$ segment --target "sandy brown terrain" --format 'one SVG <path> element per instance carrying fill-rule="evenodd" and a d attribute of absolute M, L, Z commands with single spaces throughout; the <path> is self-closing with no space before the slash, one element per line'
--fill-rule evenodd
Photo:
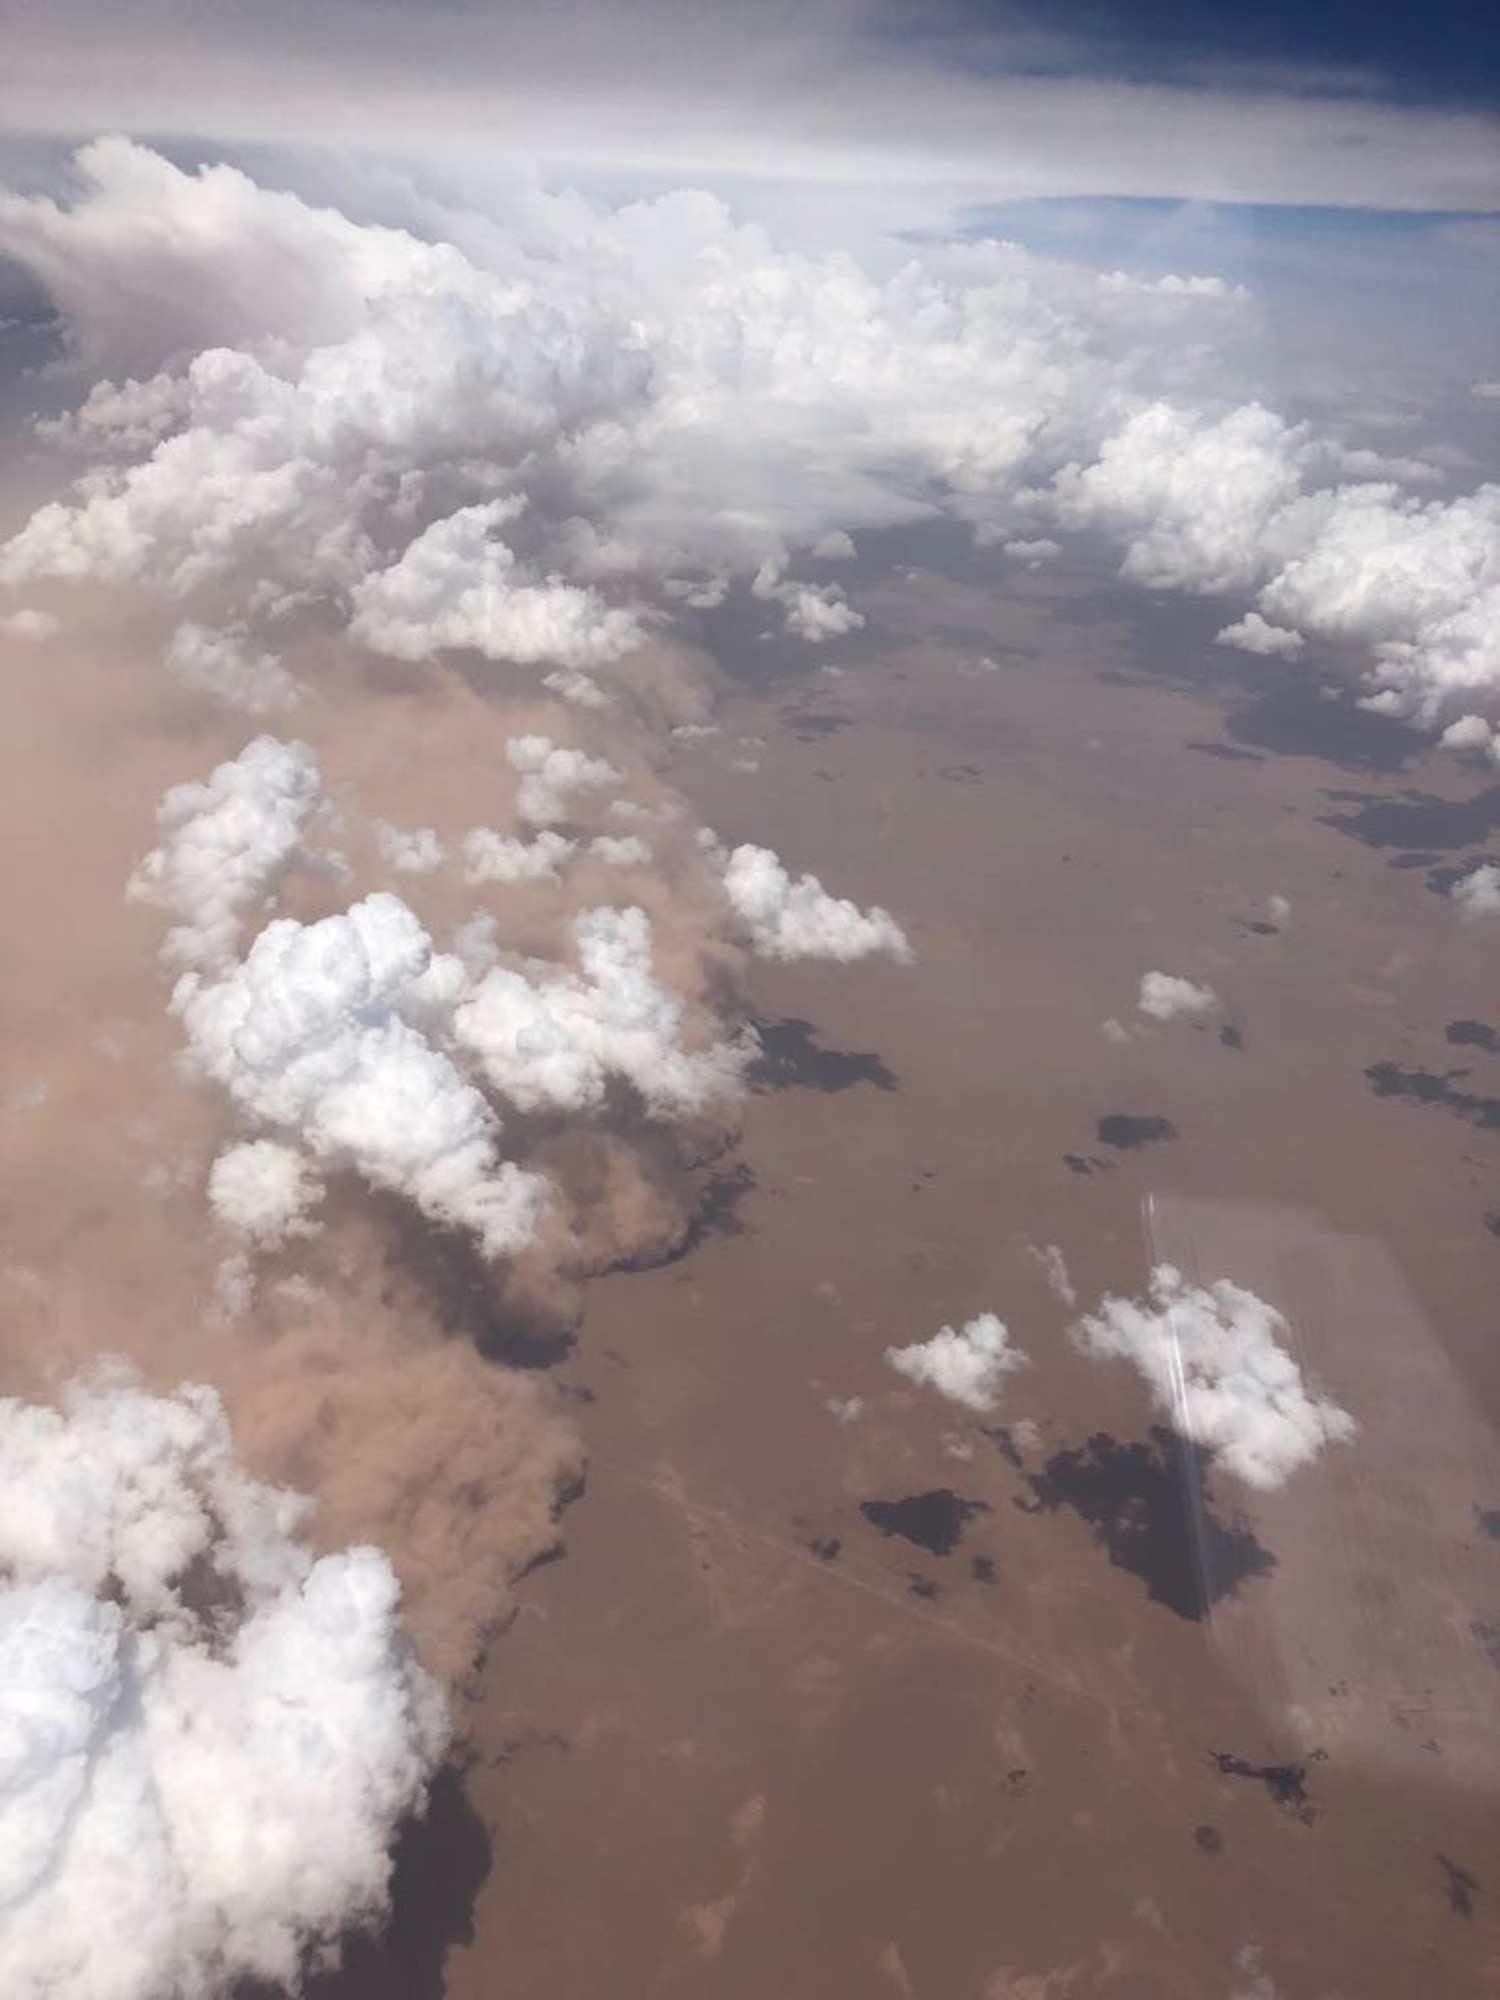
<path fill-rule="evenodd" d="M 351 1468 L 306 1389 L 326 1362 L 288 1341 L 216 1364 L 254 1464 L 321 1490 L 326 1534 L 385 1533 L 406 1573 L 420 1639 L 468 1616 L 466 1563 L 506 1567 L 546 1541 L 547 1484 L 576 1429 L 589 1471 L 562 1524 L 565 1554 L 532 1569 L 466 1703 L 470 1751 L 402 1852 L 394 1931 L 317 1989 L 350 2000 L 631 2000 L 644 1995 L 982 2000 L 1233 1995 L 1239 2000 L 1401 2000 L 1499 1990 L 1500 1380 L 1492 1331 L 1500 1089 L 1492 936 L 1437 893 L 1500 829 L 1500 790 L 1394 726 L 1319 696 L 1320 659 L 1289 669 L 1212 649 L 1219 608 L 1126 596 L 1084 564 L 1007 587 L 921 569 L 859 588 L 871 625 L 828 657 L 764 645 L 727 623 L 703 636 L 731 674 L 716 736 L 682 743 L 669 773 L 726 841 L 765 839 L 843 894 L 892 909 L 917 948 L 913 967 L 757 967 L 752 994 L 767 1047 L 734 1149 L 701 1170 L 698 1240 L 673 1263 L 594 1281 L 576 1340 L 550 1370 L 494 1377 L 495 1487 L 476 1486 L 479 1369 L 356 1249 L 330 1343 L 363 1342 L 359 1395 L 401 1412 L 429 1373 L 445 1429 L 357 1420 L 367 1458 Z M 235 728 L 140 712 L 95 641 L 71 691 L 34 660 L 13 688 L 9 821 L 52 853 L 52 894 L 14 922 L 6 1140 L 16 1166 L 5 1275 L 22 1326 L 29 1259 L 53 1286 L 46 1351 L 12 1333 L 5 1388 L 47 1386 L 111 1336 L 163 1380 L 202 1363 L 198 1310 L 216 1255 L 187 1196 L 147 1177 L 152 1162 L 203 1157 L 224 1120 L 174 1081 L 150 917 L 119 902 L 120 858 L 141 849 L 161 786 L 234 747 Z M 1360 1421 L 1360 1436 L 1264 1497 L 1183 1449 L 1128 1367 L 1081 1358 L 1033 1250 L 1062 1250 L 1082 1302 L 1141 1290 L 1154 1256 L 1252 1287 L 1289 1315 L 1303 1362 Z M 1033 1361 L 984 1420 L 896 1377 L 883 1352 L 987 1309 L 1001 1314 Z M 367 1455 L 399 1434 L 469 1497 L 434 1540 Z M 1111 1042 L 1149 968 L 1212 983 L 1224 1013 Z M 411 818 L 440 809 L 451 712 L 409 743 Z M 408 724 L 380 709 L 339 754 L 356 781 Z M 479 1512 L 525 1490 L 525 1519 L 484 1522 Z M 55 1080 L 44 1118 L 25 1095 L 38 1065 Z"/>
<path fill-rule="evenodd" d="M 919 957 L 910 971 L 760 970 L 755 991 L 773 1051 L 690 1255 L 594 1285 L 577 1347 L 560 1370 L 590 1457 L 587 1491 L 565 1517 L 566 1557 L 533 1573 L 475 1704 L 467 1808 L 443 1805 L 446 1846 L 412 1850 L 407 1881 L 429 1886 L 441 1850 L 446 1906 L 409 1888 L 394 1949 L 363 1969 L 364 1990 L 558 2000 L 657 1994 L 823 1996 L 1467 1995 L 1500 1985 L 1496 1771 L 1500 1554 L 1480 1515 L 1500 1502 L 1493 1326 L 1499 1064 L 1444 1031 L 1493 1014 L 1493 941 L 1429 888 L 1428 875 L 1482 850 L 1495 803 L 1480 779 L 1386 725 L 1317 700 L 1317 662 L 1289 674 L 1209 650 L 1214 611 L 1166 603 L 1144 617 L 1090 578 L 1031 579 L 1005 597 L 919 572 L 891 583 L 839 674 L 741 680 L 715 738 L 684 749 L 676 776 L 727 839 L 773 830 L 782 851 L 907 923 Z M 1083 1300 L 1141 1288 L 1154 1249 L 1258 1289 L 1293 1319 L 1304 1361 L 1361 1420 L 1361 1435 L 1267 1499 L 1186 1458 L 1128 1369 L 1077 1356 L 1029 1246 L 1058 1243 Z M 1000 1312 L 1033 1359 L 989 1425 L 892 1375 L 882 1351 L 984 1309 Z M 1150 967 L 1211 981 L 1227 1012 L 1114 1047 L 1100 1033 Z M 1099 1119 L 1169 1120 L 1175 1137 L 1107 1145 Z M 1364 1072 L 1385 1062 L 1407 1074 L 1380 1096 Z M 1455 1073 L 1436 1104 L 1411 1073 Z"/>

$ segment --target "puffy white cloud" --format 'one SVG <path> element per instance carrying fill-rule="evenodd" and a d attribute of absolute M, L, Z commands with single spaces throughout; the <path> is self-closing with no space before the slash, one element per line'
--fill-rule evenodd
<path fill-rule="evenodd" d="M 211 979 L 186 974 L 173 997 L 196 1069 L 220 1085 L 246 1116 L 296 1137 L 323 1165 L 351 1167 L 375 1186 L 403 1194 L 431 1219 L 473 1234 L 487 1257 L 510 1255 L 533 1239 L 544 1203 L 547 1183 L 497 1157 L 498 1121 L 485 1099 L 422 1030 L 450 1010 L 467 977 L 459 960 L 434 957 L 430 938 L 410 910 L 395 896 L 380 891 L 340 914 L 309 924 L 278 918 L 259 934 L 244 961 Z"/>
<path fill-rule="evenodd" d="M 258 715 L 287 710 L 298 702 L 302 690 L 275 653 L 254 649 L 243 626 L 219 631 L 186 622 L 175 631 L 166 653 L 167 667 L 182 684 L 196 691 L 211 694 L 233 707 Z"/>
<path fill-rule="evenodd" d="M 1160 401 L 1134 415 L 1104 441 L 1094 464 L 1070 467 L 1057 484 L 1063 519 L 1108 528 L 1127 543 L 1124 573 L 1145 585 L 1227 593 L 1258 582 L 1265 565 L 1264 543 L 1270 524 L 1299 493 L 1302 433 L 1259 405 L 1247 405 L 1215 418 Z"/>
<path fill-rule="evenodd" d="M 1376 654 L 1375 675 L 1387 710 L 1432 727 L 1480 693 L 1491 700 L 1500 688 L 1500 486 L 1485 486 L 1465 498 L 1421 503 L 1404 499 L 1390 484 L 1347 488 L 1308 500 L 1283 533 L 1284 559 L 1260 593 L 1264 610 L 1290 623 L 1369 644 Z"/>
<path fill-rule="evenodd" d="M 1030 569 L 1040 569 L 1063 554 L 1062 544 L 1050 538 L 1039 537 L 1035 538 L 1010 538 L 1001 543 L 1002 552 L 1013 560 L 1023 562 Z"/>
<path fill-rule="evenodd" d="M 443 649 L 471 648 L 491 659 L 528 664 L 547 663 L 578 670 L 606 665 L 639 646 L 644 630 L 636 610 L 607 606 L 594 590 L 570 584 L 555 576 L 534 578 L 493 531 L 516 513 L 516 503 L 504 500 L 470 506 L 432 525 L 411 542 L 395 564 L 364 579 L 353 590 L 352 635 L 375 650 L 404 659 L 424 659 Z"/>
<path fill-rule="evenodd" d="M 1238 621 L 1222 628 L 1215 636 L 1215 643 L 1260 656 L 1292 658 L 1299 654 L 1305 646 L 1303 635 L 1289 628 L 1272 625 L 1253 609 Z"/>
<path fill-rule="evenodd" d="M 1447 726 L 1440 738 L 1441 744 L 1446 748 L 1479 750 L 1495 762 L 1500 763 L 1500 736 L 1493 725 L 1483 717 L 1473 714 L 1465 714 Z"/>
<path fill-rule="evenodd" d="M 464 880 L 472 885 L 500 882 L 556 880 L 561 866 L 576 852 L 576 843 L 545 827 L 530 842 L 504 836 L 490 828 L 476 828 L 467 833 L 463 841 Z"/>
<path fill-rule="evenodd" d="M 392 868 L 401 873 L 422 874 L 434 872 L 444 864 L 445 852 L 436 832 L 430 828 L 403 830 L 382 819 L 376 819 L 372 826 L 378 853 Z"/>
<path fill-rule="evenodd" d="M 1221 1002 L 1212 988 L 1197 984 L 1181 976 L 1152 971 L 1142 976 L 1138 1006 L 1141 1013 L 1157 1021 L 1166 1022 L 1217 1010 Z"/>
<path fill-rule="evenodd" d="M 1288 898 L 1278 893 L 1274 893 L 1267 898 L 1267 910 L 1272 919 L 1279 924 L 1284 924 L 1290 920 L 1292 913 L 1292 904 Z"/>
<path fill-rule="evenodd" d="M 1455 882 L 1450 891 L 1450 898 L 1466 921 L 1500 914 L 1500 867 L 1493 864 L 1481 864 Z"/>
<path fill-rule="evenodd" d="M 36 426 L 37 434 L 52 444 L 95 453 L 131 455 L 147 451 L 187 416 L 189 407 L 188 386 L 184 377 L 162 372 L 145 381 L 130 379 L 118 384 L 107 379 L 94 382 L 80 408 L 59 418 L 40 420 Z"/>
<path fill-rule="evenodd" d="M 623 868 L 647 866 L 652 858 L 652 849 L 645 841 L 636 836 L 621 836 L 599 835 L 590 840 L 588 851 L 590 855 L 610 866 Z"/>
<path fill-rule="evenodd" d="M 862 912 L 853 902 L 828 894 L 814 875 L 805 874 L 793 881 L 778 857 L 769 849 L 747 844 L 733 849 L 725 863 L 724 886 L 732 908 L 748 929 L 753 950 L 764 957 L 787 960 L 817 957 L 843 963 L 882 952 L 903 961 L 911 957 L 910 946 L 895 919 L 879 905 Z"/>
<path fill-rule="evenodd" d="M 251 1140 L 229 1147 L 214 1160 L 208 1179 L 208 1199 L 217 1220 L 258 1244 L 273 1248 L 290 1236 L 308 1233 L 308 1214 L 321 1198 L 323 1190 L 304 1157 L 295 1149 L 271 1140 Z"/>
<path fill-rule="evenodd" d="M 0 1401 L 0 1981 L 6 1992 L 127 2000 L 222 1993 L 246 1978 L 295 1988 L 309 1959 L 332 1952 L 346 1929 L 376 1920 L 388 1900 L 391 1843 L 400 1820 L 419 1806 L 448 1738 L 443 1698 L 401 1637 L 396 1578 L 381 1551 L 360 1547 L 316 1560 L 296 1534 L 304 1502 L 252 1480 L 236 1460 L 223 1411 L 212 1390 L 190 1387 L 156 1398 L 126 1379 L 102 1378 L 67 1390 L 61 1410 Z"/>
<path fill-rule="evenodd" d="M 1081 1350 L 1097 1359 L 1119 1358 L 1130 1361 L 1145 1380 L 1155 1402 L 1185 1437 L 1212 1451 L 1225 1469 L 1256 1488 L 1275 1488 L 1328 1445 L 1351 1439 L 1356 1428 L 1354 1417 L 1309 1386 L 1289 1349 L 1289 1329 L 1283 1316 L 1255 1294 L 1224 1279 L 1206 1287 L 1190 1286 L 1178 1270 L 1164 1263 L 1152 1271 L 1148 1298 L 1141 1302 L 1110 1296 L 1072 1328 Z"/>
<path fill-rule="evenodd" d="M 959 1329 L 946 1325 L 927 1342 L 886 1349 L 886 1361 L 897 1372 L 912 1382 L 931 1386 L 947 1398 L 981 1414 L 996 1406 L 1004 1376 L 1030 1365 L 1028 1355 L 1011 1345 L 1007 1327 L 992 1313 L 982 1313 Z"/>
<path fill-rule="evenodd" d="M 522 1110 L 594 1111 L 603 1105 L 611 1078 L 630 1084 L 652 1116 L 693 1114 L 734 1090 L 748 1053 L 741 1046 L 716 1043 L 694 1050 L 686 1046 L 686 1012 L 681 1001 L 654 977 L 651 927 L 642 909 L 586 911 L 572 921 L 571 932 L 581 971 L 577 974 L 532 961 L 521 970 L 496 964 L 457 1007 L 453 1026 L 458 1043 L 477 1059 L 489 1084 Z"/>
<path fill-rule="evenodd" d="M 865 620 L 846 600 L 836 585 L 814 585 L 784 578 L 785 558 L 778 554 L 763 561 L 751 583 L 752 594 L 761 600 L 780 604 L 788 632 L 812 645 L 862 629 Z M 819 536 L 817 547 L 826 547 L 828 538 Z"/>
<path fill-rule="evenodd" d="M 61 629 L 61 623 L 54 615 L 31 608 L 22 608 L 0 617 L 0 635 L 35 642 L 43 642 L 55 636 Z"/>
<path fill-rule="evenodd" d="M 326 803 L 317 765 L 307 745 L 262 736 L 251 742 L 238 756 L 217 766 L 206 781 L 181 784 L 167 791 L 156 812 L 162 843 L 145 857 L 129 879 L 129 896 L 159 905 L 179 920 L 167 936 L 164 951 L 169 961 L 189 967 L 212 967 L 232 957 L 245 921 L 268 903 L 286 870 L 301 856 L 308 830 Z"/>
<path fill-rule="evenodd" d="M 506 747 L 508 762 L 522 776 L 516 800 L 518 815 L 533 823 L 544 825 L 568 818 L 570 793 L 602 789 L 623 782 L 622 774 L 604 758 L 591 758 L 577 749 L 559 747 L 546 735 L 529 735 L 508 740 Z"/>

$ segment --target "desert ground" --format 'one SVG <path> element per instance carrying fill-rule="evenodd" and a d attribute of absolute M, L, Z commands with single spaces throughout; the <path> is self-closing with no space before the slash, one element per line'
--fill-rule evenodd
<path fill-rule="evenodd" d="M 764 1052 L 735 1146 L 702 1171 L 700 1225 L 685 1255 L 593 1282 L 572 1344 L 544 1355 L 588 1454 L 556 1557 L 531 1570 L 469 1696 L 469 1751 L 401 1852 L 394 1930 L 321 1990 L 411 2000 L 628 2000 L 644 1995 L 1034 1999 L 1095 1995 L 1380 2000 L 1500 1989 L 1500 1517 L 1494 1293 L 1500 1082 L 1490 941 L 1447 901 L 1445 874 L 1500 843 L 1500 787 L 1332 692 L 1348 663 L 1326 652 L 1289 667 L 1214 649 L 1215 606 L 1127 598 L 1087 556 L 1003 586 L 937 551 L 865 590 L 871 625 L 815 664 L 725 626 L 704 636 L 730 673 L 715 736 L 683 743 L 672 777 L 726 840 L 763 830 L 847 894 L 888 905 L 908 928 L 917 962 L 855 981 L 828 967 L 756 970 Z M 1175 1436 L 1130 1369 L 1077 1354 L 1035 1251 L 1057 1245 L 1082 1303 L 1140 1290 L 1157 1259 L 1252 1287 L 1289 1317 L 1302 1365 L 1358 1418 L 1359 1434 L 1267 1496 L 1235 1483 Z M 994 1310 L 1032 1359 L 983 1419 L 897 1377 L 884 1349 Z M 1110 1041 L 1148 967 L 1211 982 L 1224 1011 Z"/>

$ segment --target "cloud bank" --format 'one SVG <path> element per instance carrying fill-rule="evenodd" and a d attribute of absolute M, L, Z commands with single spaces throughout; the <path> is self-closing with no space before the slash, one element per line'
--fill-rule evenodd
<path fill-rule="evenodd" d="M 1297 636 L 1352 641 L 1368 650 L 1371 701 L 1427 729 L 1500 711 L 1500 487 L 1442 500 L 1409 495 L 1400 462 L 1358 453 L 1267 407 L 1231 356 L 1247 302 L 1217 278 L 1142 280 L 1045 261 L 1000 241 L 936 245 L 882 276 L 845 257 L 788 252 L 705 194 L 674 193 L 614 211 L 536 192 L 489 217 L 446 217 L 461 244 L 349 219 L 215 165 L 193 176 L 118 138 L 84 148 L 70 205 L 13 195 L 0 202 L 0 244 L 52 293 L 78 355 L 137 373 L 94 386 L 78 441 L 99 458 L 70 498 L 43 505 L 0 552 L 0 582 L 141 580 L 189 608 L 188 626 L 222 634 L 199 677 L 235 696 L 226 647 L 262 670 L 277 654 L 254 627 L 328 602 L 360 643 L 412 663 L 454 650 L 569 677 L 579 694 L 620 669 L 656 630 L 740 590 L 804 641 L 850 637 L 863 617 L 837 587 L 798 572 L 842 536 L 944 516 L 991 543 L 1038 548 L 1064 527 L 1104 532 L 1123 548 L 1122 574 L 1141 585 L 1250 599 L 1224 642 L 1291 655 Z"/>

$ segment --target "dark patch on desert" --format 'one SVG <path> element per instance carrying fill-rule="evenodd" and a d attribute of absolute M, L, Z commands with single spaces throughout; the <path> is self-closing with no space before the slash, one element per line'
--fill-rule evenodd
<path fill-rule="evenodd" d="M 1244 1032 L 1235 1024 L 1224 1024 L 1219 1030 L 1219 1040 L 1221 1045 L 1233 1051 L 1241 1051 L 1245 1048 Z"/>
<path fill-rule="evenodd" d="M 870 1501 L 861 1503 L 860 1511 L 864 1518 L 884 1536 L 902 1538 L 938 1557 L 948 1557 L 962 1542 L 969 1521 L 978 1514 L 988 1511 L 986 1502 L 966 1500 L 950 1489 L 941 1487 L 893 1501 Z"/>
<path fill-rule="evenodd" d="M 1448 1023 L 1444 1031 L 1446 1041 L 1455 1046 L 1470 1046 L 1479 1048 L 1489 1053 L 1500 1053 L 1500 1032 L 1483 1022 L 1474 1020 L 1455 1020 Z"/>
<path fill-rule="evenodd" d="M 1442 1875 L 1445 1900 L 1450 1911 L 1466 1921 L 1473 1921 L 1475 1901 L 1480 1885 L 1478 1879 L 1466 1869 L 1440 1852 L 1434 1857 Z"/>
<path fill-rule="evenodd" d="M 1257 1764 L 1233 1753 L 1213 1752 L 1211 1761 L 1222 1775 L 1259 1783 L 1279 1808 L 1304 1824 L 1311 1825 L 1317 1816 L 1309 1798 L 1307 1786 L 1308 1762 L 1303 1761 Z"/>
<path fill-rule="evenodd" d="M 1189 750 L 1228 762 L 1259 764 L 1266 761 L 1262 754 L 1230 744 L 1192 740 L 1185 745 Z"/>
<path fill-rule="evenodd" d="M 1348 810 L 1321 815 L 1321 823 L 1372 847 L 1382 848 L 1451 850 L 1475 845 L 1500 826 L 1500 786 L 1490 786 L 1468 798 L 1452 799 L 1408 787 L 1395 796 L 1349 790 L 1329 790 L 1325 797 Z"/>
<path fill-rule="evenodd" d="M 805 1088 L 833 1094 L 865 1084 L 887 1092 L 898 1088 L 898 1079 L 876 1052 L 822 1048 L 818 1029 L 809 1021 L 791 1018 L 760 1021 L 754 1024 L 761 1050 L 745 1072 L 751 1087 L 761 1092 Z"/>
<path fill-rule="evenodd" d="M 1175 1124 L 1165 1116 L 1125 1113 L 1113 1113 L 1100 1118 L 1096 1125 L 1096 1134 L 1100 1142 L 1118 1150 L 1133 1151 L 1148 1145 L 1174 1140 L 1179 1136 Z"/>
<path fill-rule="evenodd" d="M 342 1967 L 336 1972 L 314 1975 L 306 1984 L 307 2000 L 442 2000 L 447 1990 L 443 1969 L 452 1949 L 473 1943 L 475 1903 L 494 1865 L 494 1843 L 489 1829 L 470 1803 L 464 1774 L 450 1764 L 433 1780 L 425 1813 L 404 1827 L 393 1856 L 391 1921 L 379 1934 L 358 1933 L 345 1942 Z M 271 2000 L 278 1991 L 250 1983 L 241 1986 L 234 2000 Z"/>
<path fill-rule="evenodd" d="M 1397 1098 L 1412 1104 L 1445 1109 L 1458 1118 L 1486 1129 L 1500 1128 L 1500 1098 L 1464 1090 L 1461 1086 L 1471 1073 L 1466 1069 L 1459 1068 L 1441 1072 L 1384 1061 L 1368 1066 L 1364 1073 L 1373 1093 L 1379 1098 Z"/>
<path fill-rule="evenodd" d="M 1053 1454 L 1039 1472 L 1027 1476 L 1032 1498 L 1015 1504 L 1030 1513 L 1072 1512 L 1088 1525 L 1112 1564 L 1144 1582 L 1147 1596 L 1188 1620 L 1201 1620 L 1220 1598 L 1233 1595 L 1246 1583 L 1273 1571 L 1276 1560 L 1246 1524 L 1220 1521 L 1207 1488 L 1208 1455 L 1164 1427 L 1155 1426 L 1148 1441 L 1122 1443 L 1107 1434 L 1096 1434 L 1082 1447 Z"/>

